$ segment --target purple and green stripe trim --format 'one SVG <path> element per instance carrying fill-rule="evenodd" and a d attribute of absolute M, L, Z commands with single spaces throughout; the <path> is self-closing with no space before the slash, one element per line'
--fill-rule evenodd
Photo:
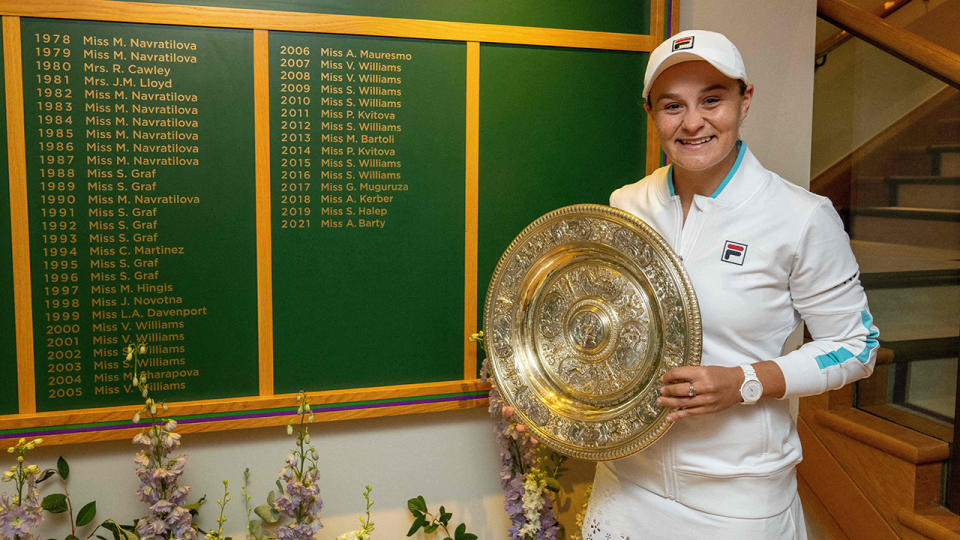
<path fill-rule="evenodd" d="M 487 398 L 489 392 L 485 390 L 477 391 L 359 401 L 311 405 L 314 415 L 343 411 L 370 409 L 383 409 L 402 406 L 467 401 Z M 103 432 L 142 427 L 143 423 L 139 424 L 124 420 L 63 425 L 0 430 L 0 439 L 45 436 L 80 433 Z M 262 418 L 288 416 L 296 414 L 297 406 L 228 412 L 222 412 L 175 416 L 171 417 L 181 424 L 216 422 L 224 422 Z"/>

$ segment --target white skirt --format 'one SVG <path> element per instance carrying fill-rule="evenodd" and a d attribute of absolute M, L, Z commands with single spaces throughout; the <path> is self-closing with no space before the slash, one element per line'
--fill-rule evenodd
<path fill-rule="evenodd" d="M 630 482 L 620 479 L 601 463 L 597 468 L 589 506 L 583 522 L 582 539 L 587 540 L 627 540 L 680 539 L 691 540 L 705 538 L 712 540 L 807 540 L 801 499 L 795 495 L 792 505 L 779 514 L 767 518 L 753 519 L 736 518 L 706 513 L 662 497 Z"/>

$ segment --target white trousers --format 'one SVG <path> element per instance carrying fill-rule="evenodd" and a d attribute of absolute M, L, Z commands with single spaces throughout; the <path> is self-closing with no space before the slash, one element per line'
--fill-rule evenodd
<path fill-rule="evenodd" d="M 767 518 L 753 519 L 736 518 L 706 513 L 686 506 L 675 501 L 661 497 L 628 481 L 621 480 L 602 464 L 598 466 L 588 510 L 584 518 L 582 536 L 584 540 L 653 540 L 657 539 L 684 540 L 706 539 L 713 540 L 807 540 L 802 507 L 799 495 L 795 495 L 792 505 L 779 514 Z"/>

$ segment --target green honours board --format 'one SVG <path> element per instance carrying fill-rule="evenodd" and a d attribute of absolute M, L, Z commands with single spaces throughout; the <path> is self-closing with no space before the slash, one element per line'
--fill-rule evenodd
<path fill-rule="evenodd" d="M 465 200 L 464 196 L 466 47 L 463 43 L 272 32 L 269 36 L 272 240 L 275 391 L 321 390 L 462 379 Z"/>
<path fill-rule="evenodd" d="M 359 2 L 355 0 L 159 0 L 164 3 L 185 4 L 280 11 L 287 11 L 462 22 L 642 34 L 649 33 L 650 15 L 648 7 L 633 0 L 458 0 L 366 0 Z"/>
<path fill-rule="evenodd" d="M 640 93 L 648 52 L 661 37 L 669 8 L 644 2 L 385 0 L 163 0 L 148 3 L 108 0 L 37 0 L 9 4 L 4 12 L 0 130 L 0 164 L 0 379 L 17 382 L 17 391 L 0 392 L 0 439 L 40 436 L 57 443 L 123 438 L 140 395 L 130 383 L 134 368 L 122 350 L 128 342 L 146 342 L 147 351 L 139 361 L 151 391 L 190 432 L 286 423 L 294 392 L 306 390 L 320 418 L 329 420 L 483 407 L 490 387 L 480 378 L 471 333 L 480 330 L 487 283 L 504 248 L 525 226 L 545 212 L 576 203 L 606 203 L 611 190 L 644 176 L 645 157 L 658 150 L 647 145 Z"/>
<path fill-rule="evenodd" d="M 648 54 L 616 51 L 595 51 L 492 45 L 481 47 L 480 168 L 478 282 L 480 321 L 488 282 L 501 255 L 513 239 L 524 227 L 543 214 L 563 206 L 582 203 L 608 204 L 609 193 L 619 186 L 637 181 L 644 176 L 645 116 L 642 106 L 642 78 Z"/>
<path fill-rule="evenodd" d="M 148 384 L 171 401 L 249 395 L 257 393 L 255 193 L 254 189 L 252 31 L 27 19 L 21 25 L 25 133 L 37 407 L 39 411 L 83 408 L 139 402 L 139 393 L 130 391 L 131 368 L 119 350 L 126 341 L 149 342 L 148 360 L 139 368 L 149 374 Z M 230 385 L 221 384 L 228 372 Z"/>
<path fill-rule="evenodd" d="M 6 114 L 0 114 L 0 373 L 15 375 L 7 379 L 12 382 L 0 395 L 0 415 L 16 413 L 18 409 L 18 402 L 16 390 L 16 375 L 17 370 L 16 355 L 17 350 L 15 328 L 12 265 L 11 223 L 8 175 Z M 5 104 L 5 94 L 3 85 L 0 85 L 0 104 Z M 0 55 L 0 71 L 2 71 L 3 59 Z M 0 107 L 0 111 L 4 111 L 6 107 Z"/>

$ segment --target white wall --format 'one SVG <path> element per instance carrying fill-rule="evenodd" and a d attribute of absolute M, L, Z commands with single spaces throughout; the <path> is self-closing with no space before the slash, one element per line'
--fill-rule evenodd
<path fill-rule="evenodd" d="M 447 413 L 320 424 L 310 429 L 325 466 L 323 480 L 325 540 L 356 527 L 362 507 L 361 492 L 365 483 L 374 486 L 376 539 L 402 538 L 410 524 L 406 508 L 406 499 L 422 493 L 433 509 L 443 504 L 484 540 L 506 538 L 507 520 L 497 477 L 499 462 L 486 410 L 472 410 Z M 703 28 L 725 32 L 740 48 L 757 91 L 749 117 L 744 126 L 743 137 L 765 165 L 800 185 L 809 185 L 815 0 L 680 0 L 680 28 Z M 184 482 L 193 487 L 195 494 L 206 493 L 212 502 L 220 495 L 221 479 L 229 479 L 233 498 L 228 514 L 227 532 L 236 533 L 244 529 L 240 491 L 243 468 L 251 467 L 255 503 L 264 498 L 293 442 L 279 427 L 246 431 L 184 435 L 184 449 L 190 455 Z M 126 521 L 145 512 L 134 496 L 136 484 L 131 461 L 136 449 L 127 441 L 45 448 L 34 454 L 43 466 L 52 466 L 59 454 L 65 455 L 72 465 L 71 494 L 78 506 L 96 496 L 102 517 L 114 517 Z M 566 484 L 579 492 L 589 482 L 590 464 L 574 463 Z M 579 495 L 563 503 L 565 517 L 570 520 L 581 505 Z M 201 525 L 210 527 L 216 518 L 215 502 L 202 511 Z M 63 528 L 44 537 L 67 534 Z"/>
<path fill-rule="evenodd" d="M 813 69 L 815 42 L 816 0 L 680 0 L 679 29 L 706 29 L 723 33 L 735 43 L 743 55 L 748 76 L 756 88 L 749 115 L 742 128 L 742 137 L 752 151 L 764 165 L 792 182 L 805 187 L 809 186 L 813 95 Z"/>
<path fill-rule="evenodd" d="M 434 511 L 443 503 L 456 519 L 468 522 L 471 531 L 486 539 L 499 539 L 509 525 L 502 503 L 497 475 L 499 460 L 485 408 L 425 415 L 314 424 L 310 426 L 311 440 L 321 456 L 324 529 L 318 538 L 329 539 L 358 527 L 363 505 L 361 493 L 365 484 L 373 485 L 375 538 L 388 539 L 403 538 L 412 521 L 406 509 L 406 499 L 422 494 Z M 208 500 L 201 513 L 201 527 L 214 525 L 218 512 L 215 500 L 222 495 L 222 479 L 229 480 L 232 500 L 228 508 L 226 533 L 246 532 L 241 491 L 244 467 L 251 469 L 251 494 L 254 504 L 262 504 L 295 440 L 281 427 L 251 430 L 183 435 L 183 451 L 189 456 L 183 483 L 192 487 L 191 501 L 205 493 Z M 28 461 L 52 468 L 58 455 L 65 455 L 71 466 L 69 489 L 76 507 L 96 498 L 99 520 L 110 517 L 127 523 L 146 512 L 135 496 L 137 485 L 132 459 L 137 447 L 128 441 L 39 448 Z M 70 530 L 62 519 L 43 536 L 65 536 Z M 57 482 L 52 479 L 42 493 L 53 493 Z"/>

